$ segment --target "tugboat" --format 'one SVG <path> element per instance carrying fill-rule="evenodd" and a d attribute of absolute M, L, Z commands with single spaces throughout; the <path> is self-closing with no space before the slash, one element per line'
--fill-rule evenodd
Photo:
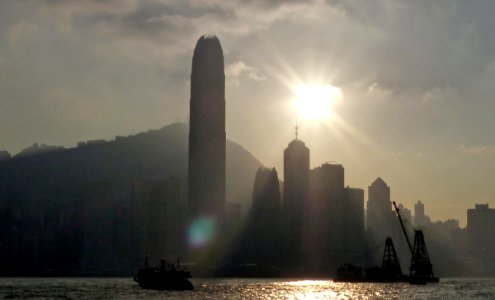
<path fill-rule="evenodd" d="M 148 256 L 146 256 L 145 267 L 138 270 L 137 275 L 134 276 L 134 281 L 136 281 L 142 289 L 171 290 L 194 290 L 192 283 L 187 279 L 191 278 L 190 272 L 185 269 L 180 267 L 180 263 L 178 259 L 177 266 L 174 264 L 167 264 L 166 259 L 161 259 L 160 266 L 154 267 L 148 267 Z"/>

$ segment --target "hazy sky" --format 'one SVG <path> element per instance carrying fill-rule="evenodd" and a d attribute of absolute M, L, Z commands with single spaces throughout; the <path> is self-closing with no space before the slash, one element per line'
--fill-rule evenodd
<path fill-rule="evenodd" d="M 196 40 L 204 33 L 214 33 L 220 38 L 224 51 L 226 71 L 227 136 L 245 147 L 268 167 L 274 166 L 283 175 L 283 150 L 294 137 L 296 114 L 292 106 L 293 88 L 297 82 L 330 84 L 341 88 L 343 98 L 334 107 L 335 118 L 322 121 L 299 120 L 301 138 L 311 150 L 311 166 L 315 167 L 327 161 L 344 164 L 347 185 L 366 189 L 379 175 L 391 186 L 392 199 L 411 207 L 419 199 L 426 203 L 426 212 L 435 220 L 458 218 L 464 226 L 467 209 L 478 203 L 488 203 L 495 208 L 495 32 L 495 1 L 391 1 L 334 0 L 322 1 L 242 1 L 126 0 L 48 1 L 0 1 L 0 148 L 14 154 L 35 142 L 74 147 L 78 141 L 132 134 L 151 129 L 157 129 L 188 115 L 191 59 Z"/>

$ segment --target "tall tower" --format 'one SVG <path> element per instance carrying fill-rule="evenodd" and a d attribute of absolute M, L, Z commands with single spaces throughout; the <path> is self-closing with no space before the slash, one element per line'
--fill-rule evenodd
<path fill-rule="evenodd" d="M 190 216 L 195 217 L 206 216 L 219 219 L 223 217 L 225 207 L 226 155 L 225 110 L 225 82 L 223 52 L 218 38 L 213 35 L 202 35 L 196 45 L 192 61 L 190 111 L 189 154 L 188 177 L 188 208 Z"/>
<path fill-rule="evenodd" d="M 284 252 L 286 259 L 286 263 L 296 265 L 300 263 L 302 252 L 302 238 L 304 222 L 305 208 L 308 195 L 308 185 L 310 158 L 310 151 L 301 140 L 297 140 L 297 132 L 296 139 L 290 142 L 288 146 L 284 151 L 284 182 L 283 203 L 284 235 Z"/>
<path fill-rule="evenodd" d="M 309 150 L 302 141 L 297 139 L 290 142 L 288 146 L 284 151 L 284 182 L 283 205 L 284 209 L 296 215 L 300 215 L 304 209 L 304 202 L 308 192 L 309 164 L 309 157 L 310 155 Z"/>

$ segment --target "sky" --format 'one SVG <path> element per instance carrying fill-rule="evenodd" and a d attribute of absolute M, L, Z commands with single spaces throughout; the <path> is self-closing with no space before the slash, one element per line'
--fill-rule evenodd
<path fill-rule="evenodd" d="M 36 142 L 73 148 L 80 141 L 111 138 L 163 127 L 188 118 L 191 59 L 196 40 L 203 34 L 216 34 L 224 50 L 226 81 L 226 136 L 246 148 L 267 167 L 275 167 L 283 176 L 283 150 L 293 138 L 297 118 L 300 139 L 311 149 L 311 168 L 330 161 L 345 166 L 346 185 L 366 189 L 379 176 L 390 186 L 392 199 L 410 208 L 419 200 L 425 202 L 425 212 L 434 220 L 459 219 L 463 227 L 466 222 L 466 210 L 476 203 L 486 203 L 495 208 L 495 83 L 495 1 L 322 0 L 304 1 L 219 0 L 203 1 L 181 0 L 97 0 L 75 1 L 52 0 L 0 1 L 0 149 L 14 154 Z M 295 87 L 299 84 L 328 84 L 341 90 L 342 97 L 333 104 L 331 117 L 315 120 L 301 118 L 293 105 Z"/>

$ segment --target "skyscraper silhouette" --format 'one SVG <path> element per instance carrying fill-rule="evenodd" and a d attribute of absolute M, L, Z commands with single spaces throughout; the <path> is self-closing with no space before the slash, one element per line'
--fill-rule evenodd
<path fill-rule="evenodd" d="M 222 218 L 225 207 L 226 154 L 225 111 L 225 82 L 223 53 L 218 37 L 211 35 L 203 35 L 196 44 L 192 61 L 191 84 L 189 144 L 188 195 L 189 200 L 188 208 L 191 217 L 208 216 Z"/>
<path fill-rule="evenodd" d="M 286 257 L 286 263 L 299 265 L 302 254 L 302 238 L 304 222 L 308 193 L 308 185 L 310 158 L 310 151 L 301 140 L 298 140 L 296 134 L 296 139 L 290 142 L 288 146 L 284 151 L 284 186 L 283 201 L 284 243 L 284 253 Z"/>
<path fill-rule="evenodd" d="M 377 178 L 368 188 L 367 222 L 367 227 L 368 231 L 372 230 L 383 235 L 383 240 L 384 240 L 391 228 L 390 223 L 394 221 L 394 215 L 392 211 L 392 203 L 390 199 L 390 187 L 381 178 Z"/>
<path fill-rule="evenodd" d="M 312 169 L 309 176 L 309 198 L 310 204 L 307 210 L 309 214 L 307 223 L 309 227 L 308 239 L 310 244 L 308 256 L 313 259 L 312 264 L 317 264 L 325 268 L 337 269 L 338 264 L 337 260 L 343 259 L 337 256 L 343 254 L 345 247 L 345 219 L 347 212 L 345 208 L 346 202 L 346 196 L 344 186 L 344 169 L 342 165 L 325 163 L 319 167 Z"/>
<path fill-rule="evenodd" d="M 387 237 L 392 237 L 393 240 L 397 240 L 400 234 L 400 227 L 392 209 L 392 202 L 390 198 L 390 188 L 383 179 L 377 178 L 368 188 L 367 216 L 366 221 L 367 225 L 368 245 L 372 247 L 377 244 L 381 243 L 386 240 Z M 376 262 L 379 258 L 379 256 L 375 256 L 374 259 Z"/>
<path fill-rule="evenodd" d="M 425 210 L 424 203 L 422 203 L 419 199 L 415 205 L 414 204 L 415 220 L 415 224 L 414 224 L 416 228 L 421 227 L 427 226 L 430 222 L 429 218 L 425 215 Z"/>
<path fill-rule="evenodd" d="M 253 190 L 253 204 L 250 212 L 249 227 L 250 234 L 249 247 L 250 252 L 249 260 L 266 265 L 278 264 L 280 260 L 281 233 L 280 228 L 281 199 L 279 182 L 277 172 L 275 168 L 271 169 L 260 167 L 256 172 Z"/>

